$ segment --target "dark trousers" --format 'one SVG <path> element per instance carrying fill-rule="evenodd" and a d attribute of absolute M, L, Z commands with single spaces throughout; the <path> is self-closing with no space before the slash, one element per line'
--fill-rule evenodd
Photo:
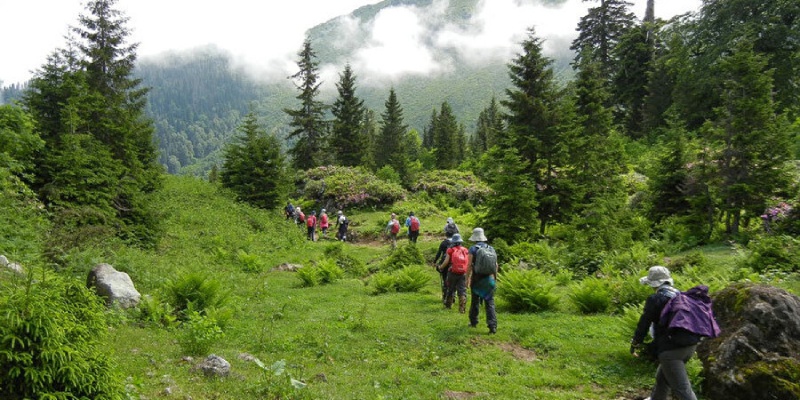
<path fill-rule="evenodd" d="M 483 303 L 485 307 L 487 327 L 492 330 L 496 330 L 497 326 L 497 320 L 494 297 L 493 298 L 494 293 L 493 292 L 485 298 L 482 298 L 476 294 L 472 293 L 469 312 L 469 318 L 471 326 L 477 326 L 479 320 L 480 304 Z"/>
<path fill-rule="evenodd" d="M 419 231 L 412 231 L 410 229 L 408 234 L 410 242 L 416 243 L 419 235 Z"/>
<path fill-rule="evenodd" d="M 696 396 L 692 389 L 686 369 L 686 364 L 695 352 L 696 345 L 660 352 L 658 356 L 659 364 L 656 374 L 656 383 L 651 394 L 651 400 L 666 400 L 671 389 L 673 395 L 682 400 L 697 400 Z"/>

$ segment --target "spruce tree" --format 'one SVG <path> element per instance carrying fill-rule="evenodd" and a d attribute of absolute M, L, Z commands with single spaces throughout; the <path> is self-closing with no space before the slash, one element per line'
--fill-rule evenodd
<path fill-rule="evenodd" d="M 387 165 L 394 169 L 403 178 L 407 178 L 406 172 L 406 159 L 403 146 L 408 129 L 403 120 L 403 110 L 397 99 L 394 88 L 391 88 L 388 99 L 385 103 L 385 111 L 381 114 L 382 120 L 380 131 L 378 135 L 378 145 L 374 154 L 377 170 Z"/>
<path fill-rule="evenodd" d="M 450 106 L 447 102 L 443 102 L 439 114 L 431 121 L 433 146 L 436 150 L 436 169 L 454 169 L 460 162 L 464 158 L 460 150 L 464 147 L 459 142 L 458 132 L 459 126 L 453 114 Z"/>
<path fill-rule="evenodd" d="M 769 199 L 787 190 L 789 183 L 784 164 L 791 158 L 787 125 L 781 123 L 785 120 L 776 116 L 773 94 L 772 70 L 767 70 L 767 60 L 753 51 L 752 42 L 742 41 L 736 47 L 734 52 L 720 60 L 718 73 L 722 80 L 721 105 L 716 111 L 716 119 L 708 137 L 717 147 L 715 162 L 719 169 L 719 185 L 717 189 L 720 197 L 720 206 L 725 216 L 726 232 L 732 235 L 738 235 L 743 213 L 748 213 L 751 217 L 760 215 L 766 207 Z"/>
<path fill-rule="evenodd" d="M 300 106 L 295 109 L 283 109 L 291 118 L 290 125 L 293 129 L 289 134 L 289 138 L 295 139 L 294 145 L 289 151 L 295 168 L 305 170 L 319 166 L 322 158 L 322 153 L 325 147 L 325 122 L 323 118 L 325 109 L 324 104 L 318 100 L 320 82 L 316 54 L 312 48 L 310 40 L 306 39 L 301 50 L 298 54 L 299 58 L 297 64 L 300 70 L 291 77 L 294 81 L 299 93 L 296 97 L 300 102 Z"/>
<path fill-rule="evenodd" d="M 337 164 L 347 166 L 358 166 L 363 162 L 364 154 L 367 150 L 366 139 L 363 134 L 362 126 L 364 118 L 365 108 L 362 100 L 355 95 L 356 85 L 355 87 L 356 77 L 353 73 L 351 66 L 347 64 L 337 84 L 338 97 L 332 107 L 332 113 L 334 117 L 330 145 L 331 151 Z"/>
<path fill-rule="evenodd" d="M 35 186 L 46 204 L 60 207 L 71 220 L 67 225 L 104 225 L 125 239 L 145 245 L 154 244 L 159 231 L 154 212 L 149 210 L 145 195 L 160 188 L 162 168 L 158 165 L 152 123 L 145 115 L 147 89 L 140 88 L 140 80 L 132 77 L 136 59 L 136 44 L 128 45 L 127 17 L 114 8 L 116 0 L 99 0 L 87 2 L 88 15 L 79 16 L 79 26 L 72 29 L 75 37 L 69 36 L 68 49 L 55 51 L 33 80 L 24 103 L 39 124 L 47 150 L 42 153 Z M 102 177 L 102 184 L 94 186 L 101 192 L 90 196 L 81 193 L 87 185 L 95 185 L 97 181 L 89 176 Z M 86 147 L 82 150 L 69 155 L 76 143 Z M 93 210 L 103 210 L 103 218 L 96 217 Z"/>
<path fill-rule="evenodd" d="M 635 17 L 629 10 L 631 2 L 623 0 L 600 0 L 600 5 L 589 9 L 587 14 L 581 18 L 577 28 L 578 36 L 572 43 L 570 49 L 576 52 L 575 63 L 580 64 L 583 57 L 589 57 L 593 60 L 600 63 L 603 76 L 609 83 L 618 69 L 616 58 L 613 53 L 614 49 L 624 33 L 634 24 Z M 583 51 L 588 48 L 589 54 Z M 595 0 L 582 0 L 586 2 Z"/>
<path fill-rule="evenodd" d="M 273 135 L 268 135 L 259 124 L 255 115 L 251 110 L 245 117 L 239 129 L 241 135 L 236 137 L 224 150 L 224 162 L 220 177 L 223 186 L 232 189 L 239 199 L 260 208 L 271 209 L 280 205 L 286 193 L 286 181 L 285 160 L 280 148 L 280 141 Z"/>
<path fill-rule="evenodd" d="M 569 105 L 562 101 L 561 94 L 558 90 L 551 65 L 553 61 L 543 56 L 541 42 L 531 27 L 528 32 L 528 38 L 522 42 L 522 52 L 509 65 L 509 74 L 513 87 L 506 90 L 508 98 L 501 103 L 508 109 L 507 120 L 507 129 L 510 140 L 508 144 L 515 147 L 520 155 L 529 165 L 526 172 L 537 189 L 537 212 L 540 223 L 540 232 L 544 233 L 549 223 L 563 221 L 568 217 L 573 195 L 570 179 L 564 168 L 568 168 L 571 131 L 568 126 L 569 116 Z"/>
<path fill-rule="evenodd" d="M 479 156 L 488 151 L 491 147 L 495 145 L 497 136 L 504 128 L 503 121 L 503 117 L 499 109 L 496 98 L 492 97 L 490 104 L 485 109 L 481 111 L 478 117 L 475 134 L 471 138 L 471 151 L 474 156 Z"/>
<path fill-rule="evenodd" d="M 653 67 L 654 47 L 653 34 L 647 25 L 640 25 L 631 28 L 622 35 L 615 50 L 616 57 L 618 61 L 618 67 L 613 78 L 614 98 L 613 102 L 617 108 L 617 122 L 622 126 L 629 137 L 636 139 L 644 137 L 643 120 L 643 115 L 645 99 L 648 93 L 648 83 L 652 76 L 651 72 Z"/>

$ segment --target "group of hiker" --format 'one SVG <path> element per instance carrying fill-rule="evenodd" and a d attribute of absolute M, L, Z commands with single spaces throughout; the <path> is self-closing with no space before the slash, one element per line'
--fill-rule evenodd
<path fill-rule="evenodd" d="M 648 270 L 648 275 L 640 279 L 640 283 L 652 287 L 655 292 L 647 298 L 631 343 L 631 354 L 638 358 L 643 348 L 658 364 L 655 383 L 650 396 L 645 400 L 666 400 L 670 393 L 683 400 L 696 400 L 685 365 L 693 355 L 699 342 L 705 337 L 716 337 L 721 333 L 714 318 L 707 286 L 699 285 L 683 293 L 675 287 L 669 270 L 662 266 L 653 266 Z M 494 248 L 490 245 L 483 229 L 479 227 L 474 228 L 468 240 L 474 244 L 466 248 L 458 227 L 452 218 L 448 218 L 444 227 L 445 238 L 440 244 L 432 263 L 441 276 L 442 303 L 445 309 L 451 309 L 457 295 L 459 314 L 467 311 L 467 287 L 470 293 L 468 318 L 470 328 L 478 326 L 481 303 L 484 307 L 489 334 L 496 334 L 498 325 L 494 296 L 499 266 Z M 326 210 L 322 209 L 318 223 L 314 212 L 307 219 L 299 207 L 293 208 L 289 202 L 286 208 L 286 218 L 299 223 L 305 222 L 308 228 L 309 240 L 314 240 L 314 232 L 317 222 L 326 236 L 328 225 Z M 404 223 L 410 243 L 416 243 L 420 232 L 420 221 L 411 211 Z M 394 250 L 402 225 L 396 214 L 392 213 L 385 230 Z M 342 211 L 338 211 L 337 226 L 339 230 L 336 238 L 342 240 L 346 237 L 347 221 Z M 643 344 L 647 335 L 653 337 L 645 348 Z"/>
<path fill-rule="evenodd" d="M 293 220 L 296 225 L 305 226 L 307 231 L 307 239 L 311 241 L 317 241 L 317 236 L 316 232 L 318 228 L 321 230 L 323 238 L 327 238 L 327 232 L 330 226 L 330 222 L 325 208 L 321 209 L 319 217 L 317 217 L 317 213 L 314 209 L 309 216 L 305 214 L 300 206 L 295 207 L 291 202 L 287 202 L 287 204 L 284 208 L 284 212 L 286 220 Z M 346 241 L 349 222 L 342 210 L 338 210 L 335 222 L 335 226 L 337 230 L 336 237 L 337 240 Z"/>

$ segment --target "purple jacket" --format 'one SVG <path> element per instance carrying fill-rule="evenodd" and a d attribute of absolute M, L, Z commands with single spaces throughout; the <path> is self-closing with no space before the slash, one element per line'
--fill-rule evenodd
<path fill-rule="evenodd" d="M 698 285 L 674 297 L 666 304 L 661 313 L 660 320 L 663 324 L 669 321 L 669 328 L 681 328 L 699 335 L 713 338 L 719 336 L 721 331 L 714 317 L 712 307 L 712 302 L 708 294 L 708 287 L 704 285 Z"/>

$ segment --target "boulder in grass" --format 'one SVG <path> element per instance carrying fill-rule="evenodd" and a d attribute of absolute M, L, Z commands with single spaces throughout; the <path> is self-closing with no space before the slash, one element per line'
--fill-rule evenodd
<path fill-rule="evenodd" d="M 698 346 L 697 353 L 703 364 L 703 396 L 709 400 L 781 399 L 800 399 L 800 298 L 781 289 L 765 285 L 755 285 L 735 284 L 712 295 L 714 312 L 723 334 L 718 338 L 704 341 Z"/>
<path fill-rule="evenodd" d="M 229 362 L 223 358 L 214 354 L 211 354 L 202 362 L 194 367 L 193 369 L 202 371 L 205 376 L 212 377 L 224 377 L 230 375 L 231 366 Z"/>
<path fill-rule="evenodd" d="M 103 263 L 98 265 L 90 271 L 87 281 L 87 286 L 96 290 L 97 294 L 104 298 L 108 307 L 115 303 L 124 308 L 130 308 L 138 305 L 141 297 L 140 293 L 136 290 L 132 281 L 127 273 L 118 271 L 108 264 Z"/>

